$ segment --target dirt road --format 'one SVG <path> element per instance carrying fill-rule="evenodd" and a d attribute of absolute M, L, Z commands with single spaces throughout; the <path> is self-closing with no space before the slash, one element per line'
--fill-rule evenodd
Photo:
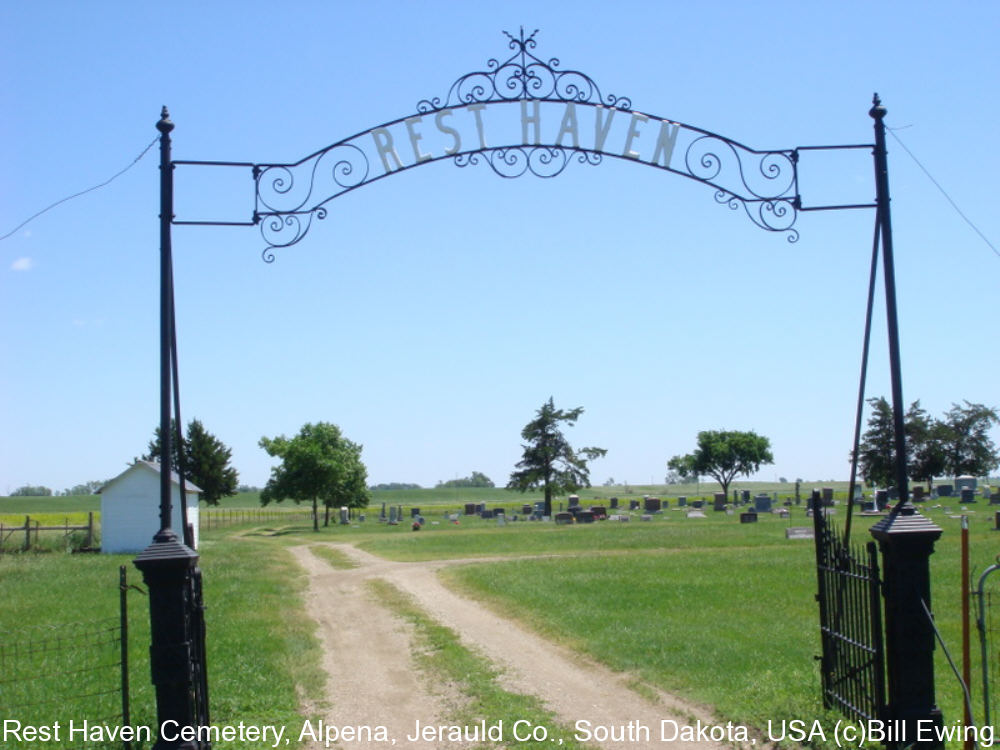
<path fill-rule="evenodd" d="M 334 569 L 312 554 L 306 546 L 291 549 L 309 575 L 307 610 L 317 622 L 324 650 L 323 665 L 328 675 L 325 717 L 328 726 L 341 727 L 370 727 L 384 727 L 385 742 L 375 737 L 343 737 L 337 745 L 346 749 L 391 746 L 410 748 L 469 748 L 489 743 L 410 740 L 417 721 L 424 725 L 449 724 L 449 708 L 461 703 L 463 697 L 450 687 L 433 685 L 412 663 L 412 627 L 380 605 L 365 585 L 369 578 L 383 578 L 411 596 L 427 614 L 459 635 L 464 646 L 484 654 L 501 668 L 503 688 L 514 692 L 538 696 L 562 724 L 590 730 L 587 745 L 612 750 L 641 750 L 645 748 L 677 748 L 681 750 L 716 750 L 733 745 L 704 739 L 706 727 L 720 726 L 706 711 L 661 692 L 651 699 L 629 688 L 629 675 L 616 673 L 565 649 L 443 586 L 436 573 L 443 567 L 485 561 L 481 559 L 405 563 L 386 561 L 348 545 L 330 544 L 359 564 L 355 569 Z M 679 731 L 702 724 L 703 736 L 687 740 L 661 741 L 661 726 L 671 735 L 676 725 Z M 602 727 L 609 738 L 598 742 Z M 644 737 L 643 727 L 648 728 L 649 740 Z"/>

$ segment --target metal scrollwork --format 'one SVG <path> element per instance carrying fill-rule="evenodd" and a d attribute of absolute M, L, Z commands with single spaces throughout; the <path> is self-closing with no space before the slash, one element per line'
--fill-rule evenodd
<path fill-rule="evenodd" d="M 454 160 L 458 167 L 474 166 L 484 162 L 498 175 L 505 178 L 516 178 L 528 173 L 540 178 L 550 178 L 561 174 L 568 164 L 574 160 L 581 164 L 596 165 L 601 163 L 602 157 L 601 153 L 546 146 L 516 146 L 512 147 L 501 147 L 457 155 Z"/>
<path fill-rule="evenodd" d="M 716 134 L 633 110 L 630 98 L 603 94 L 595 81 L 580 70 L 562 70 L 559 58 L 542 59 L 535 54 L 537 30 L 526 36 L 523 27 L 517 37 L 504 31 L 512 54 L 502 61 L 491 57 L 484 69 L 465 74 L 452 83 L 446 96 L 419 100 L 415 115 L 388 122 L 340 141 L 293 164 L 255 165 L 256 205 L 254 218 L 267 245 L 262 255 L 267 262 L 274 261 L 274 250 L 296 244 L 308 233 L 314 219 L 325 219 L 329 201 L 364 185 L 424 163 L 450 159 L 458 168 L 486 164 L 497 175 L 509 179 L 529 174 L 545 179 L 561 175 L 572 162 L 596 167 L 607 156 L 643 163 L 712 186 L 716 201 L 734 210 L 741 206 L 753 223 L 768 231 L 786 233 L 789 243 L 799 240 L 794 226 L 799 209 L 796 150 L 757 151 Z M 487 146 L 482 112 L 519 101 L 523 143 Z M 557 112 L 563 107 L 561 131 L 554 141 L 541 142 L 541 112 Z M 581 144 L 578 111 L 593 110 L 597 131 L 593 143 Z M 459 117 L 475 118 L 476 135 L 463 141 L 455 127 Z M 448 148 L 434 150 L 431 136 L 447 134 L 454 140 Z M 530 145 L 527 122 L 535 128 Z M 636 144 L 649 150 L 638 153 Z M 561 145 L 569 137 L 573 145 Z M 641 128 L 646 134 L 637 142 Z"/>
<path fill-rule="evenodd" d="M 523 99 L 600 104 L 625 110 L 632 109 L 629 98 L 611 95 L 603 96 L 594 80 L 580 71 L 559 69 L 560 62 L 556 57 L 545 61 L 530 52 L 538 46 L 535 37 L 537 29 L 525 38 L 523 27 L 518 38 L 504 31 L 509 40 L 508 47 L 515 53 L 503 62 L 491 57 L 487 62 L 487 70 L 468 73 L 455 81 L 444 99 L 437 97 L 418 101 L 417 112 L 424 114 L 455 106 L 502 101 L 513 101 Z"/>

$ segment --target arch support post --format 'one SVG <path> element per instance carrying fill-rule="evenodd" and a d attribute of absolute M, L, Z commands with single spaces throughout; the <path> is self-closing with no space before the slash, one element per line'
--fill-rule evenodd
<path fill-rule="evenodd" d="M 200 750 L 207 745 L 198 740 L 183 738 L 186 729 L 196 727 L 207 714 L 207 697 L 203 709 L 199 695 L 204 672 L 204 635 L 201 618 L 200 576 L 197 567 L 198 556 L 172 528 L 172 506 L 175 485 L 178 503 L 185 503 L 183 483 L 176 481 L 171 462 L 173 437 L 170 423 L 171 409 L 174 312 L 172 270 L 171 226 L 173 218 L 173 169 L 170 134 L 174 127 L 165 106 L 156 127 L 160 133 L 160 480 L 159 528 L 150 545 L 132 561 L 142 573 L 149 595 L 151 632 L 150 661 L 157 706 L 158 738 L 152 750 Z"/>

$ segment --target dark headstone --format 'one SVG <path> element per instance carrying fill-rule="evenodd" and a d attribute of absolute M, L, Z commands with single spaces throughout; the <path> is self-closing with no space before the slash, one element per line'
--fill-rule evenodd
<path fill-rule="evenodd" d="M 619 502 L 617 497 L 612 497 L 609 502 L 611 510 L 612 509 L 616 509 L 618 508 L 618 504 Z"/>
<path fill-rule="evenodd" d="M 751 523 L 755 523 L 759 520 L 756 512 L 746 512 L 740 514 L 740 520 L 741 524 Z"/>
<path fill-rule="evenodd" d="M 713 510 L 717 512 L 722 512 L 726 510 L 727 496 L 725 493 L 719 492 L 714 494 L 713 506 Z"/>
<path fill-rule="evenodd" d="M 883 489 L 877 489 L 875 492 L 875 509 L 879 511 L 883 510 L 888 503 L 889 497 L 888 491 Z"/>
<path fill-rule="evenodd" d="M 661 502 L 659 498 L 653 497 L 646 497 L 644 500 L 644 510 L 648 513 L 653 513 L 661 510 Z"/>
<path fill-rule="evenodd" d="M 766 494 L 758 494 L 754 500 L 754 508 L 757 513 L 765 513 L 770 512 L 772 503 L 771 497 Z"/>
<path fill-rule="evenodd" d="M 464 503 L 464 515 L 474 515 L 478 512 L 478 508 L 477 504 L 473 503 Z"/>
<path fill-rule="evenodd" d="M 419 516 L 420 514 L 420 509 L 416 507 L 411 507 L 411 518 L 415 518 Z"/>
<path fill-rule="evenodd" d="M 574 507 L 580 507 L 580 500 L 579 496 L 575 495 L 570 495 L 568 498 L 568 505 L 570 509 Z"/>
<path fill-rule="evenodd" d="M 703 499 L 700 499 L 692 501 L 691 506 L 694 508 L 699 509 L 703 508 L 704 504 L 704 500 Z"/>
<path fill-rule="evenodd" d="M 743 503 L 749 503 L 751 498 L 751 494 L 749 490 L 745 489 L 741 491 L 741 499 Z"/>
<path fill-rule="evenodd" d="M 923 502 L 925 499 L 925 488 L 921 485 L 915 485 L 911 490 L 913 502 Z"/>
<path fill-rule="evenodd" d="M 591 506 L 590 511 L 596 519 L 605 519 L 608 515 L 606 507 L 602 506 Z"/>
<path fill-rule="evenodd" d="M 523 515 L 530 515 L 533 511 L 533 507 L 529 504 L 523 504 L 521 511 Z"/>
<path fill-rule="evenodd" d="M 595 519 L 595 514 L 590 510 L 580 510 L 576 515 L 576 520 L 580 523 L 594 523 Z"/>
<path fill-rule="evenodd" d="M 677 502 L 677 506 L 680 507 L 686 507 L 688 503 L 687 498 L 686 496 L 679 496 Z"/>
<path fill-rule="evenodd" d="M 555 514 L 554 519 L 555 523 L 561 525 L 570 524 L 574 524 L 574 518 L 572 514 L 567 512 L 560 512 Z"/>
<path fill-rule="evenodd" d="M 821 489 L 822 495 L 823 506 L 832 506 L 834 497 L 834 492 L 833 488 L 825 487 Z"/>
<path fill-rule="evenodd" d="M 970 487 L 964 487 L 960 490 L 961 496 L 961 501 L 963 504 L 976 503 L 977 501 L 975 497 L 975 490 Z"/>
<path fill-rule="evenodd" d="M 640 502 L 634 499 L 629 501 L 629 510 L 638 510 L 640 506 Z"/>

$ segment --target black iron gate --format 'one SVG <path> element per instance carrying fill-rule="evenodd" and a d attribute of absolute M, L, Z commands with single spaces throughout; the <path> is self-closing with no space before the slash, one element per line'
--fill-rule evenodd
<path fill-rule="evenodd" d="M 850 719 L 861 721 L 886 719 L 886 688 L 881 589 L 876 543 L 868 542 L 863 549 L 857 546 L 853 549 L 827 521 L 817 492 L 813 498 L 813 509 L 822 649 L 821 664 L 821 681 L 824 707 L 839 711 Z"/>

